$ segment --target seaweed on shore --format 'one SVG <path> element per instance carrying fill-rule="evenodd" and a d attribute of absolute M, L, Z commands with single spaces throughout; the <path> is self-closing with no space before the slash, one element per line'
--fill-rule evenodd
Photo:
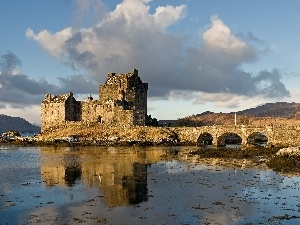
<path fill-rule="evenodd" d="M 282 156 L 274 156 L 269 159 L 267 163 L 268 167 L 269 167 L 275 171 L 280 172 L 300 172 L 300 156 L 294 156 L 284 155 Z"/>
<path fill-rule="evenodd" d="M 238 158 L 236 159 L 250 158 L 258 156 L 271 156 L 275 154 L 279 149 L 277 148 L 247 148 L 243 149 L 239 148 L 200 148 L 196 150 L 189 153 L 192 155 L 198 155 L 202 157 L 211 158 L 211 157 L 222 158 Z"/>

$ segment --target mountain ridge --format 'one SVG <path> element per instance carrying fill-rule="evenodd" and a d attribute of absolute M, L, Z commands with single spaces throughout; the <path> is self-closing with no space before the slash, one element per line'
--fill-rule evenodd
<path fill-rule="evenodd" d="M 284 102 L 277 102 L 275 103 L 268 103 L 252 108 L 246 109 L 241 111 L 226 113 L 216 113 L 208 111 L 195 115 L 185 117 L 177 120 L 177 125 L 182 126 L 194 126 L 227 125 L 232 125 L 236 124 L 241 125 L 269 125 L 273 124 L 282 125 L 300 125 L 300 103 L 296 103 L 294 102 L 290 103 Z M 236 121 L 235 118 L 235 113 L 236 115 Z"/>
<path fill-rule="evenodd" d="M 256 108 L 251 108 L 237 112 L 239 114 L 244 115 L 248 115 L 266 117 L 280 117 L 287 118 L 298 117 L 300 113 L 300 103 L 296 103 L 294 102 L 290 103 L 284 102 L 278 102 L 274 103 L 267 103 L 263 105 L 255 107 Z"/>
<path fill-rule="evenodd" d="M 12 117 L 7 115 L 1 114 L 0 115 L 0 134 L 1 134 L 8 131 L 12 131 L 25 132 L 29 132 L 40 133 L 40 127 L 32 124 L 30 123 L 26 120 L 22 118 L 18 117 Z"/>

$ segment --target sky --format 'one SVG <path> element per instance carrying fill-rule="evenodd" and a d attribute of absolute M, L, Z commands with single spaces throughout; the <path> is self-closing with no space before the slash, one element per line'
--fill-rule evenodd
<path fill-rule="evenodd" d="M 253 0 L 249 1 L 231 0 L 106 0 L 25 0 L 0 0 L 0 114 L 22 117 L 32 123 L 40 124 L 40 105 L 47 93 L 62 94 L 73 92 L 77 100 L 86 100 L 89 95 L 93 95 L 94 99 L 98 99 L 98 86 L 106 81 L 108 73 L 113 72 L 118 74 L 131 72 L 134 68 L 138 70 L 142 81 L 149 84 L 148 97 L 148 114 L 157 119 L 175 119 L 208 111 L 217 112 L 235 112 L 273 102 L 300 102 L 300 15 L 298 11 L 300 4 L 299 0 Z"/>

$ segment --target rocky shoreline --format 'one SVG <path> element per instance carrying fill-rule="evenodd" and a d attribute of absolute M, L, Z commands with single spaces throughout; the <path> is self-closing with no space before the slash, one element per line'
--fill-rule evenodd
<path fill-rule="evenodd" d="M 71 145 L 94 146 L 129 146 L 133 145 L 150 146 L 199 146 L 197 140 L 195 141 L 180 140 L 177 134 L 177 130 L 169 127 L 134 126 L 106 126 L 97 123 L 88 125 L 85 127 L 73 125 L 74 126 L 58 127 L 54 128 L 43 133 L 25 137 L 20 135 L 17 131 L 11 131 L 1 134 L 0 135 L 0 144 L 36 145 L 37 146 L 51 145 L 58 146 L 62 145 L 64 146 Z M 292 146 L 275 146 L 278 148 L 283 148 L 290 147 Z M 275 148 L 271 145 L 265 148 Z M 250 147 L 252 147 L 248 145 L 243 147 Z M 295 145 L 291 147 L 297 148 Z M 190 139 L 189 137 L 184 139 Z"/>
<path fill-rule="evenodd" d="M 104 130 L 96 130 L 95 128 L 93 132 L 78 131 L 75 136 L 73 132 L 65 130 L 62 132 L 59 130 L 43 134 L 44 135 L 39 134 L 32 137 L 22 137 L 16 132 L 10 132 L 0 135 L 0 151 L 2 146 L 8 145 L 29 146 L 53 146 L 57 147 L 64 146 L 135 146 L 133 145 L 142 146 L 195 146 L 195 143 L 181 143 L 171 130 L 167 128 L 154 128 L 149 129 L 146 127 L 142 129 L 132 128 L 122 130 L 115 128 Z M 230 160 L 239 159 L 250 159 L 266 165 L 276 171 L 281 172 L 287 172 L 300 173 L 300 147 L 273 148 L 257 147 L 237 149 L 223 148 L 211 148 L 199 147 L 197 151 L 190 152 L 189 154 L 205 159 L 222 158 Z"/>
<path fill-rule="evenodd" d="M 85 129 L 76 129 L 76 127 L 64 129 L 60 129 L 58 128 L 45 133 L 36 135 L 32 137 L 22 137 L 17 133 L 13 132 L 5 133 L 0 136 L 0 143 L 26 145 L 34 145 L 41 146 L 48 145 L 61 146 L 72 145 L 95 146 L 126 146 L 137 145 L 146 146 L 175 145 L 179 145 L 178 137 L 168 128 L 154 127 L 115 127 L 105 128 L 97 126 L 93 126 Z M 182 145 L 188 145 L 192 143 L 179 143 Z"/>
<path fill-rule="evenodd" d="M 122 146 L 131 146 L 135 145 L 142 146 L 196 146 L 198 143 L 190 143 L 180 142 L 176 134 L 168 127 L 141 127 L 135 126 L 113 127 L 105 127 L 98 124 L 84 128 L 75 126 L 64 128 L 59 127 L 46 133 L 36 135 L 32 137 L 23 137 L 17 132 L 7 132 L 1 135 L 0 136 L 0 145 L 36 146 Z M 277 148 L 273 147 L 254 147 L 238 149 L 212 148 L 199 147 L 198 151 L 190 153 L 205 158 L 230 158 L 234 159 L 249 158 L 254 158 L 261 157 L 265 160 L 269 167 L 277 171 L 296 171 L 300 172 L 300 148 L 295 146 L 293 147 L 286 147 L 282 146 Z"/>

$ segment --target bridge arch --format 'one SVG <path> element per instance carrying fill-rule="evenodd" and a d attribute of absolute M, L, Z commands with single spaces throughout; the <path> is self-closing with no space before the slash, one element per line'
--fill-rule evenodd
<path fill-rule="evenodd" d="M 242 144 L 242 140 L 241 136 L 235 133 L 231 132 L 227 132 L 225 133 L 224 133 L 217 138 L 217 146 L 218 146 L 222 147 L 220 146 L 233 145 L 240 145 Z"/>
<path fill-rule="evenodd" d="M 204 147 L 210 145 L 212 145 L 213 141 L 213 137 L 210 133 L 206 132 L 204 132 L 200 134 L 197 140 L 197 144 L 198 146 L 202 146 Z"/>
<path fill-rule="evenodd" d="M 253 145 L 255 146 L 259 146 L 263 147 L 267 145 L 268 141 L 268 137 L 262 132 L 254 132 L 250 134 L 247 138 L 247 144 Z"/>
<path fill-rule="evenodd" d="M 291 146 L 299 146 L 300 140 L 300 125 L 286 126 L 281 125 L 253 126 L 240 125 L 232 126 L 220 126 L 216 125 L 212 126 L 190 127 L 170 127 L 169 129 L 173 131 L 177 134 L 178 138 L 177 140 L 183 143 L 197 145 L 197 140 L 202 133 L 206 132 L 212 135 L 213 139 L 213 146 L 216 147 L 217 146 L 218 138 L 219 137 L 226 133 L 233 133 L 237 135 L 242 138 L 241 147 L 246 147 L 248 141 L 248 144 L 251 144 L 252 133 L 259 132 L 265 135 L 268 141 L 266 147 L 278 146 L 282 147 Z M 219 145 L 222 143 L 219 139 Z"/>
<path fill-rule="evenodd" d="M 170 131 L 173 133 L 170 135 L 171 139 L 172 137 L 175 143 L 179 143 L 180 141 L 179 135 L 174 131 Z"/>

